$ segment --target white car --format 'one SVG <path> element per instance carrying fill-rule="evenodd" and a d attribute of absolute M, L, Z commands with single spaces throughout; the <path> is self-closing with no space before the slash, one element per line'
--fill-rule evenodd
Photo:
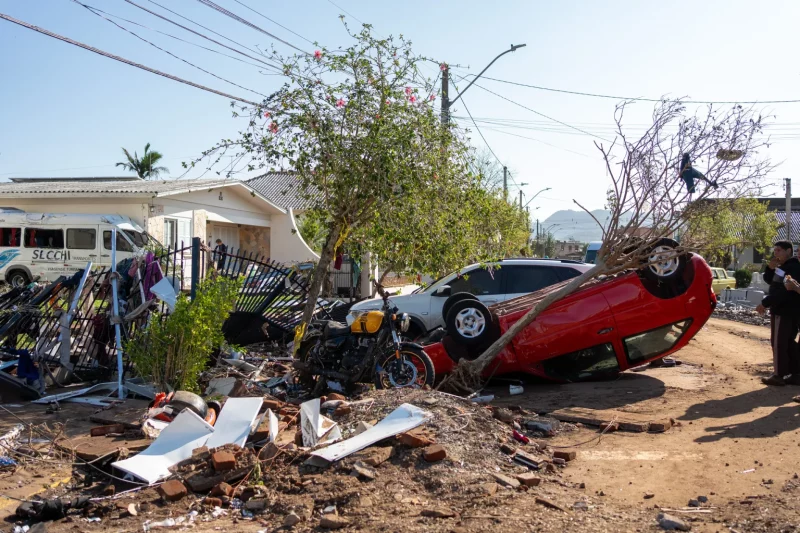
<path fill-rule="evenodd" d="M 408 313 L 412 321 L 408 336 L 413 339 L 445 324 L 442 307 L 451 295 L 467 292 L 474 295 L 487 306 L 518 297 L 575 277 L 590 269 L 592 265 L 570 260 L 546 259 L 509 259 L 482 265 L 475 264 L 439 279 L 424 289 L 420 289 L 409 295 L 392 297 L 391 302 L 403 313 Z M 346 320 L 350 325 L 358 316 L 367 311 L 380 309 L 382 304 L 380 299 L 362 301 L 352 306 Z"/>

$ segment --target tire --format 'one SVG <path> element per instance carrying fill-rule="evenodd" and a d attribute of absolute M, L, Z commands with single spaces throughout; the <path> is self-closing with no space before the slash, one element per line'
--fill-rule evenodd
<path fill-rule="evenodd" d="M 21 270 L 12 270 L 7 276 L 7 280 L 10 286 L 17 288 L 23 288 L 29 284 L 30 284 L 31 280 L 25 271 Z"/>
<path fill-rule="evenodd" d="M 177 412 L 183 411 L 185 409 L 189 409 L 202 418 L 205 419 L 208 413 L 208 407 L 204 400 L 199 395 L 186 391 L 176 391 L 167 405 L 172 408 Z"/>
<path fill-rule="evenodd" d="M 477 300 L 463 300 L 452 305 L 446 320 L 446 330 L 449 335 L 460 344 L 468 346 L 483 344 L 492 334 L 492 320 L 488 308 L 481 302 Z"/>
<path fill-rule="evenodd" d="M 666 261 L 646 265 L 641 268 L 642 274 L 648 279 L 658 282 L 670 281 L 681 278 L 686 267 L 687 261 L 687 254 L 681 254 L 670 258 Z M 654 244 L 649 253 L 650 262 L 656 259 L 659 254 L 667 254 L 679 247 L 678 243 L 672 239 L 667 238 L 663 238 Z"/>
<path fill-rule="evenodd" d="M 467 300 L 472 300 L 479 301 L 477 297 L 471 293 L 465 292 L 459 292 L 448 297 L 443 306 L 441 315 L 443 320 L 446 320 L 450 310 L 454 304 L 460 301 Z"/>
<path fill-rule="evenodd" d="M 435 379 L 435 372 L 433 364 L 430 358 L 422 349 L 411 346 L 401 348 L 401 359 L 397 359 L 393 351 L 386 353 L 379 358 L 374 377 L 375 389 L 402 388 L 421 388 L 426 385 L 433 386 Z"/>

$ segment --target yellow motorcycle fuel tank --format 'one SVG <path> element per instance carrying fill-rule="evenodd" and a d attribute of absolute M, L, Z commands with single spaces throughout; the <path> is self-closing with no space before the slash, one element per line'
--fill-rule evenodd
<path fill-rule="evenodd" d="M 369 311 L 357 317 L 351 325 L 351 333 L 356 334 L 374 334 L 378 332 L 383 321 L 384 312 L 380 311 Z"/>

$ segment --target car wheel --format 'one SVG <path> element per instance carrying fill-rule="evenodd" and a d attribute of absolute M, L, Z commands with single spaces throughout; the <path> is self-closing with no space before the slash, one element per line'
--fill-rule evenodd
<path fill-rule="evenodd" d="M 447 333 L 460 344 L 471 346 L 480 344 L 486 341 L 491 334 L 492 328 L 491 316 L 487 307 L 481 301 L 465 299 L 454 304 L 449 311 L 446 320 Z"/>
<path fill-rule="evenodd" d="M 675 255 L 675 250 L 680 246 L 677 242 L 668 238 L 663 238 L 656 242 L 652 247 L 648 253 L 648 264 L 642 267 L 642 272 L 645 277 L 654 281 L 666 281 L 680 278 L 683 274 L 687 261 L 687 255 L 684 253 L 679 255 Z"/>
<path fill-rule="evenodd" d="M 442 319 L 446 320 L 450 310 L 455 303 L 465 300 L 471 300 L 478 301 L 478 298 L 474 295 L 470 293 L 466 292 L 459 292 L 448 297 L 444 304 L 442 308 Z"/>
<path fill-rule="evenodd" d="M 9 275 L 7 279 L 10 285 L 15 288 L 22 288 L 26 286 L 30 283 L 30 278 L 24 271 L 20 270 L 13 270 Z"/>

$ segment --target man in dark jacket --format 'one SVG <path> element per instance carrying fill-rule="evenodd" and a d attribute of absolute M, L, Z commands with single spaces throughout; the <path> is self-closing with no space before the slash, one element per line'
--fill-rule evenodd
<path fill-rule="evenodd" d="M 757 309 L 762 314 L 769 308 L 771 317 L 771 341 L 773 353 L 774 374 L 768 378 L 762 378 L 764 384 L 782 386 L 788 383 L 800 385 L 800 356 L 795 338 L 800 328 L 800 294 L 786 287 L 787 277 L 791 279 L 800 279 L 800 261 L 794 256 L 791 241 L 779 241 L 774 244 L 773 257 L 764 274 L 764 279 L 769 285 L 769 292 Z M 791 378 L 785 378 L 791 373 Z"/>

